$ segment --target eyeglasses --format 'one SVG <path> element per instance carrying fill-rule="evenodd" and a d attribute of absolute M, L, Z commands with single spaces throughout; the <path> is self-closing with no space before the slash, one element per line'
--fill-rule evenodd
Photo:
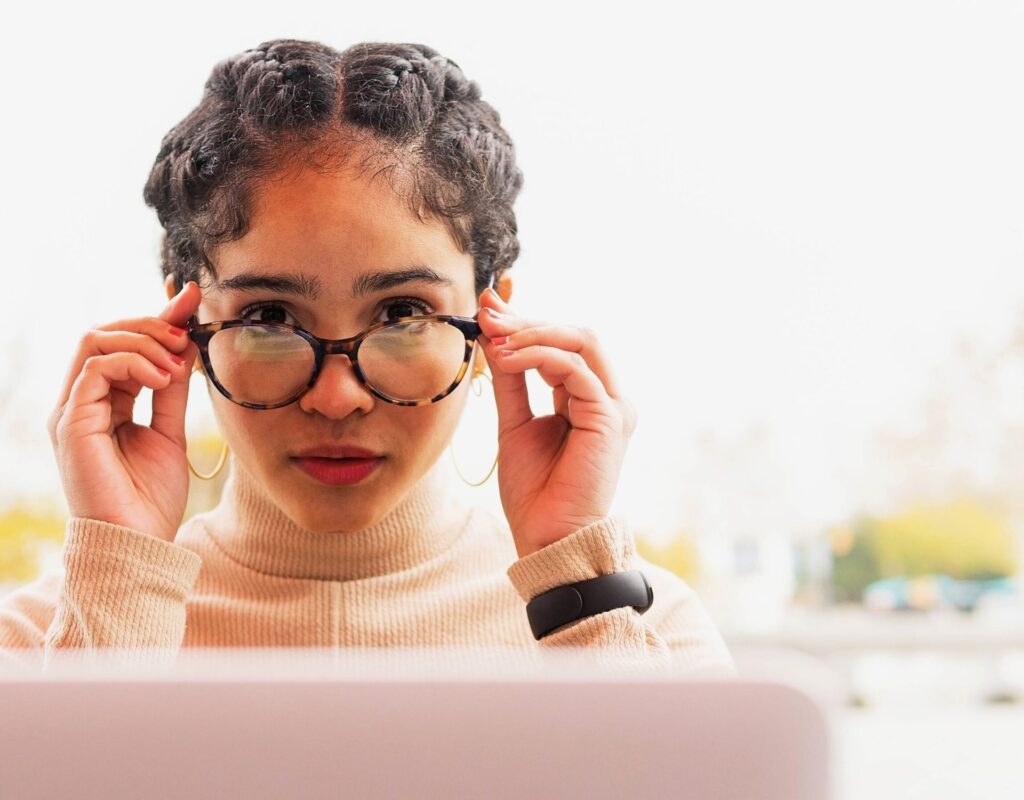
<path fill-rule="evenodd" d="M 220 393 L 233 402 L 251 409 L 275 409 L 296 401 L 315 384 L 327 355 L 346 354 L 358 379 L 373 394 L 386 402 L 407 406 L 430 405 L 451 393 L 465 376 L 480 328 L 476 318 L 437 314 L 398 318 L 373 324 L 355 336 L 336 340 L 320 338 L 297 326 L 284 323 L 237 319 L 200 324 L 194 316 L 187 324 L 190 339 L 195 342 L 207 374 Z"/>

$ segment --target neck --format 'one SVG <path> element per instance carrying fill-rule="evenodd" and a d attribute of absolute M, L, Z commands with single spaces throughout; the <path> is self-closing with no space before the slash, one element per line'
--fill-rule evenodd
<path fill-rule="evenodd" d="M 229 463 L 230 471 L 219 505 L 199 517 L 213 539 L 230 558 L 257 572 L 283 577 L 341 581 L 362 579 L 406 570 L 431 560 L 452 546 L 466 526 L 469 510 L 449 491 L 442 458 L 438 460 L 385 516 L 372 525 L 355 531 L 321 533 L 305 528 L 286 515 L 267 495 L 263 486 L 232 456 Z"/>

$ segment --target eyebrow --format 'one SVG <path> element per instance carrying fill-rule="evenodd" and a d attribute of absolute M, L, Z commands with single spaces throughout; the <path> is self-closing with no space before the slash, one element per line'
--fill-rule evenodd
<path fill-rule="evenodd" d="M 301 274 L 270 274 L 258 272 L 244 272 L 235 276 L 218 282 L 218 288 L 230 291 L 253 291 L 260 290 L 299 295 L 314 300 L 319 296 L 322 284 L 318 277 Z M 436 285 L 449 286 L 453 283 L 451 279 L 426 266 L 416 266 L 411 268 L 389 271 L 379 271 L 362 274 L 353 281 L 352 292 L 355 297 L 382 291 L 404 283 L 417 281 Z"/>

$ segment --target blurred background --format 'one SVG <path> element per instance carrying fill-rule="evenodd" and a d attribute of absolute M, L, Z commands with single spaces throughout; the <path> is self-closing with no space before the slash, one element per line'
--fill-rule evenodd
<path fill-rule="evenodd" d="M 7 71 L 2 146 L 5 180 L 0 199 L 7 323 L 0 332 L 0 596 L 59 565 L 66 512 L 46 427 L 79 336 L 92 325 L 157 312 L 165 302 L 157 256 L 160 228 L 141 191 L 164 134 L 195 105 L 215 61 L 274 37 L 312 38 L 340 48 L 365 40 L 425 42 L 455 60 L 482 88 L 515 142 L 526 182 L 517 207 L 523 253 L 515 266 L 512 305 L 528 317 L 593 327 L 640 414 L 615 503 L 631 522 L 640 552 L 690 581 L 736 652 L 772 646 L 810 655 L 842 680 L 846 699 L 838 736 L 841 784 L 849 797 L 1012 797 L 1024 786 L 1010 751 L 1024 732 L 1024 588 L 1024 202 L 1023 9 L 1019 3 L 891 0 L 836 4 L 782 0 L 776 3 L 556 4 L 534 7 L 453 2 L 370 5 L 181 2 L 162 7 L 36 6 L 3 11 Z M 483 475 L 493 457 L 490 399 L 471 397 L 455 446 L 464 472 Z M 201 470 L 213 464 L 221 442 L 197 375 L 189 406 L 190 457 Z M 195 484 L 189 515 L 216 503 L 220 482 Z M 500 510 L 494 479 L 469 495 Z M 542 380 L 532 379 L 536 410 L 551 409 Z"/>

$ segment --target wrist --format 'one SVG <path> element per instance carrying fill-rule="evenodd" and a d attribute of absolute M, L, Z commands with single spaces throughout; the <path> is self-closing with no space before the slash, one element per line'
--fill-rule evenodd
<path fill-rule="evenodd" d="M 535 639 L 540 640 L 562 626 L 574 621 L 623 607 L 632 607 L 641 614 L 645 613 L 653 603 L 653 589 L 645 575 L 640 570 L 627 570 L 555 587 L 531 599 L 526 608 L 530 626 Z"/>
<path fill-rule="evenodd" d="M 606 517 L 593 517 L 565 524 L 546 527 L 544 537 L 513 537 L 519 558 L 521 559 L 538 552 L 551 545 L 558 543 L 570 535 L 589 526 Z"/>

